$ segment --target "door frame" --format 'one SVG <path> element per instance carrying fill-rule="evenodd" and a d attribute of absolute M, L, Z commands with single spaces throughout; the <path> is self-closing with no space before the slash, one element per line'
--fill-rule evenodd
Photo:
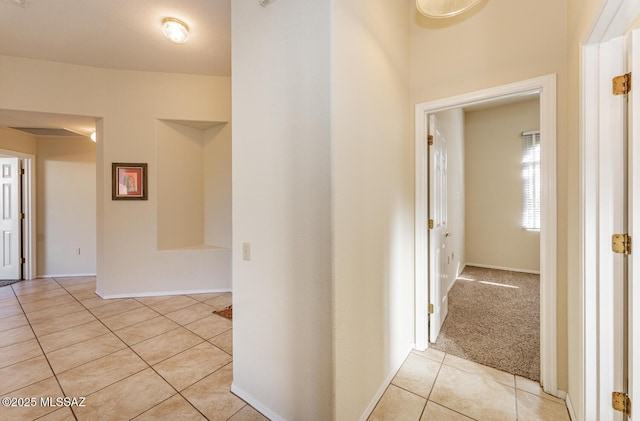
<path fill-rule="evenodd" d="M 635 0 L 604 0 L 602 8 L 585 40 L 581 43 L 580 66 L 580 211 L 579 316 L 580 325 L 579 372 L 580 402 L 576 402 L 579 412 L 583 417 L 589 414 L 608 417 L 611 413 L 610 404 L 611 390 L 605 390 L 613 380 L 609 378 L 603 379 L 598 367 L 611 363 L 613 356 L 609 353 L 606 344 L 601 344 L 600 323 L 604 316 L 613 312 L 613 305 L 598 299 L 600 288 L 599 248 L 610 241 L 599 237 L 600 225 L 610 224 L 609 215 L 601 215 L 599 211 L 598 191 L 604 181 L 599 175 L 598 150 L 607 144 L 607 139 L 599 135 L 602 114 L 599 108 L 608 109 L 600 96 L 599 45 L 624 35 L 640 10 L 640 4 Z M 637 181 L 638 173 L 634 169 L 640 165 L 640 155 L 630 140 L 630 183 L 632 187 L 631 200 L 637 201 L 640 196 L 640 187 Z M 630 306 L 629 356 L 633 355 L 632 350 L 640 347 L 640 325 L 637 321 L 638 316 Z M 632 359 L 629 369 L 629 392 L 633 403 L 640 402 L 640 388 L 632 386 L 640 384 L 640 370 L 634 370 Z M 630 279 L 639 279 L 640 256 L 634 252 L 631 257 Z M 638 209 L 634 210 L 633 202 L 630 202 L 630 233 L 633 237 L 638 229 Z M 639 290 L 631 288 L 629 292 L 634 303 L 640 301 Z"/>
<path fill-rule="evenodd" d="M 540 309 L 540 347 L 541 382 L 546 393 L 558 396 L 557 383 L 557 286 L 557 226 L 556 125 L 556 74 L 550 74 L 540 77 L 438 100 L 417 104 L 415 108 L 415 311 L 415 340 L 417 349 L 422 350 L 428 348 L 428 285 L 427 281 L 428 265 L 427 222 L 428 214 L 427 201 L 428 197 L 427 186 L 428 165 L 426 139 L 427 118 L 429 114 L 470 105 L 493 102 L 502 99 L 534 94 L 540 94 L 540 118 L 541 148 L 541 216 L 540 251 L 540 286 L 541 290 Z"/>
<path fill-rule="evenodd" d="M 25 215 L 24 223 L 22 227 L 22 242 L 23 256 L 25 260 L 22 273 L 22 278 L 26 280 L 31 280 L 35 278 L 36 274 L 36 220 L 35 205 L 36 201 L 34 184 L 35 176 L 35 155 L 27 154 L 10 150 L 0 149 L 0 155 L 9 156 L 19 158 L 24 170 L 24 176 L 21 193 L 22 199 L 22 211 Z"/>

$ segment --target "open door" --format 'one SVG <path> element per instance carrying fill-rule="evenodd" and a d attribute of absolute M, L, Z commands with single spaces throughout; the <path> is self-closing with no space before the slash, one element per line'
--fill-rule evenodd
<path fill-rule="evenodd" d="M 429 215 L 429 272 L 428 281 L 430 307 L 429 328 L 429 342 L 435 342 L 439 334 L 448 310 L 447 299 L 447 291 L 444 287 L 447 283 L 446 247 L 447 227 L 447 147 L 446 140 L 438 129 L 436 115 L 430 115 L 428 124 L 429 142 L 428 152 L 429 166 L 429 197 L 428 201 Z"/>
<path fill-rule="evenodd" d="M 2 236 L 0 243 L 0 279 L 5 280 L 17 280 L 21 279 L 21 260 L 22 256 L 21 249 L 22 245 L 21 230 L 21 217 L 20 200 L 21 196 L 20 187 L 20 169 L 19 158 L 0 158 L 0 182 L 1 186 L 0 203 L 0 232 Z"/>

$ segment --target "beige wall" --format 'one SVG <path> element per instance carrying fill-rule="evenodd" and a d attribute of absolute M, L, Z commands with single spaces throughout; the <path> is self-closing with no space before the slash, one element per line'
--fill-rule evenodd
<path fill-rule="evenodd" d="M 557 157 L 559 163 L 567 162 L 569 157 L 569 145 L 567 139 L 567 3 L 562 1 L 548 0 L 533 2 L 522 0 L 493 0 L 484 2 L 469 13 L 448 20 L 428 20 L 412 9 L 411 54 L 411 103 L 420 103 L 550 74 L 557 73 L 558 144 Z M 559 164 L 558 168 L 558 273 L 557 307 L 558 311 L 557 337 L 558 343 L 558 386 L 562 391 L 567 389 L 567 256 L 569 167 Z M 540 25 L 524 24 L 528 22 L 544 22 L 544 30 L 540 30 Z"/>
<path fill-rule="evenodd" d="M 35 185 L 36 195 L 36 239 L 37 276 L 43 277 L 58 276 L 90 275 L 96 273 L 96 165 L 95 156 L 96 144 L 86 137 L 37 138 L 36 175 Z M 75 253 L 79 247 L 80 254 Z"/>
<path fill-rule="evenodd" d="M 445 252 L 448 256 L 447 277 L 442 279 L 441 291 L 448 291 L 453 285 L 457 277 L 464 267 L 467 261 L 465 248 L 466 240 L 465 215 L 466 210 L 465 185 L 465 135 L 464 131 L 465 123 L 465 117 L 463 109 L 460 108 L 441 112 L 436 114 L 438 128 L 447 142 L 447 231 L 453 234 L 445 240 Z"/>
<path fill-rule="evenodd" d="M 256 2 L 234 1 L 231 8 L 232 31 L 233 159 L 233 269 L 234 305 L 243 310 L 234 315 L 234 368 L 233 391 L 272 418 L 295 420 L 329 420 L 333 418 L 333 369 L 331 281 L 331 211 L 329 67 L 330 37 L 329 3 L 312 0 L 279 1 L 265 9 Z M 245 241 L 251 245 L 251 261 L 242 260 L 242 245 Z"/>
<path fill-rule="evenodd" d="M 232 174 L 232 149 L 231 122 L 208 129 L 203 132 L 204 187 L 204 207 L 205 211 L 204 232 L 205 244 L 213 246 L 232 248 L 232 184 L 231 180 Z"/>
<path fill-rule="evenodd" d="M 523 102 L 467 112 L 465 116 L 466 176 L 466 249 L 467 264 L 536 272 L 540 271 L 540 231 L 529 231 L 522 228 L 522 143 L 521 132 L 539 129 L 540 118 L 539 111 L 539 101 L 536 99 Z"/>
<path fill-rule="evenodd" d="M 413 144 L 409 95 L 409 13 L 414 3 L 404 0 L 348 0 L 333 2 L 332 21 L 331 89 L 332 215 L 334 298 L 335 420 L 359 420 L 379 389 L 402 361 L 414 342 L 414 193 Z"/>
<path fill-rule="evenodd" d="M 36 137 L 29 134 L 4 127 L 0 127 L 0 149 L 22 153 L 26 154 L 35 155 L 37 146 L 36 143 Z"/>
<path fill-rule="evenodd" d="M 157 247 L 158 165 L 156 146 L 156 123 L 157 119 L 220 122 L 230 121 L 230 78 L 220 77 L 111 70 L 0 56 L 0 108 L 4 109 L 84 115 L 97 117 L 98 144 L 96 149 L 97 239 L 97 254 L 98 292 L 104 296 L 164 293 L 182 291 L 225 290 L 231 289 L 230 250 L 221 249 L 159 251 Z M 111 162 L 146 162 L 149 166 L 149 201 L 111 201 Z"/>

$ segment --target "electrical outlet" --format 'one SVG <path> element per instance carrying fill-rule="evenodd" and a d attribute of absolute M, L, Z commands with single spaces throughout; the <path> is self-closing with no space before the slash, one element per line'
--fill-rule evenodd
<path fill-rule="evenodd" d="M 243 260 L 248 261 L 252 260 L 251 259 L 251 248 L 250 243 L 243 243 L 242 246 L 242 250 Z"/>

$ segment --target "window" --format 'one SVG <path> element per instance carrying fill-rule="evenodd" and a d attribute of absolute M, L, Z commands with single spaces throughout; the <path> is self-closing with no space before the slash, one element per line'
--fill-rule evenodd
<path fill-rule="evenodd" d="M 522 132 L 523 148 L 522 168 L 523 190 L 523 202 L 522 227 L 528 230 L 540 230 L 540 135 L 539 131 Z"/>

